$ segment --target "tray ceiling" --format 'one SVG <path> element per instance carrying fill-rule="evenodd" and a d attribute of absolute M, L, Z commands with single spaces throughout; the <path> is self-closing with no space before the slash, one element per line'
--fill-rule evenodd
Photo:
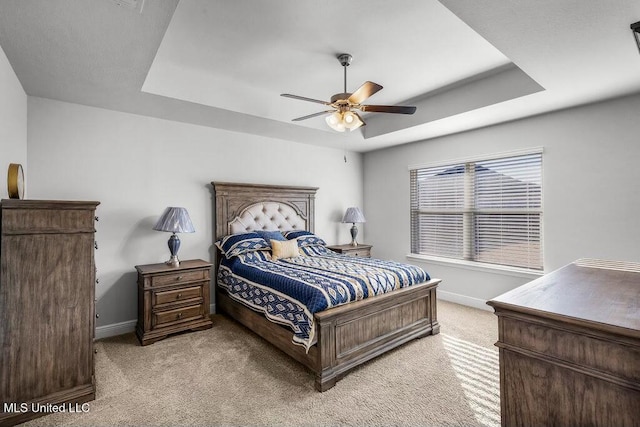
<path fill-rule="evenodd" d="M 471 0 L 412 1 L 356 0 L 345 2 L 236 0 L 232 2 L 206 0 L 118 1 L 110 0 L 3 0 L 0 4 L 0 43 L 27 94 L 138 114 L 299 142 L 366 151 L 471 129 L 640 91 L 640 58 L 628 25 L 640 19 L 640 6 L 637 1 L 621 0 L 614 7 L 596 0 L 561 2 L 547 0 L 543 2 Z M 323 100 L 342 90 L 342 69 L 335 56 L 344 51 L 355 57 L 348 71 L 348 91 L 352 91 L 367 79 L 383 85 L 384 89 L 370 98 L 369 103 L 416 105 L 418 110 L 414 116 L 369 113 L 364 116 L 367 125 L 360 131 L 341 134 L 328 129 L 322 117 L 294 123 L 290 119 L 322 110 L 322 106 L 279 97 L 286 92 Z"/>

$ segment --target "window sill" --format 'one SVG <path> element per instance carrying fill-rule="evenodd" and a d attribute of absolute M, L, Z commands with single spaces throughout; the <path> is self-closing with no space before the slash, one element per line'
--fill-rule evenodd
<path fill-rule="evenodd" d="M 533 280 L 544 275 L 544 272 L 515 267 L 505 266 L 462 260 L 425 255 L 411 254 L 407 254 L 406 258 L 410 260 L 422 262 L 429 261 L 427 262 L 450 267 L 456 267 L 471 270 L 489 273 L 509 275 Z"/>

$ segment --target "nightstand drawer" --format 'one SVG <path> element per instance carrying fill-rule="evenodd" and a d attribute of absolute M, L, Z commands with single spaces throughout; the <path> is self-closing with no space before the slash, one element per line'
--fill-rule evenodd
<path fill-rule="evenodd" d="M 161 286 L 173 284 L 177 284 L 183 282 L 202 280 L 205 279 L 205 271 L 201 270 L 197 270 L 193 271 L 185 271 L 177 272 L 172 274 L 160 275 L 155 276 L 151 278 L 151 286 Z"/>
<path fill-rule="evenodd" d="M 370 257 L 370 250 L 368 249 L 363 249 L 361 250 L 354 250 L 344 251 L 343 254 L 348 256 L 363 257 Z"/>
<path fill-rule="evenodd" d="M 200 303 L 199 305 L 189 306 L 177 309 L 176 309 L 154 313 L 154 323 L 156 327 L 167 326 L 172 324 L 194 320 L 203 317 L 203 307 Z"/>
<path fill-rule="evenodd" d="M 198 298 L 202 298 L 202 286 L 195 286 L 192 287 L 177 289 L 166 291 L 154 292 L 155 301 L 153 305 L 162 305 L 171 303 L 180 302 L 191 299 Z"/>
<path fill-rule="evenodd" d="M 355 246 L 348 244 L 342 245 L 330 245 L 326 247 L 335 252 L 340 253 L 347 256 L 362 257 L 371 257 L 371 253 L 372 245 L 363 244 L 359 244 Z"/>

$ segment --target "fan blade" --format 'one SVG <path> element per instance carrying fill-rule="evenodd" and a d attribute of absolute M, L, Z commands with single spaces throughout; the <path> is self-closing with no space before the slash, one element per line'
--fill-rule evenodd
<path fill-rule="evenodd" d="M 291 94 L 281 94 L 281 96 L 310 102 L 319 103 L 325 105 L 332 105 L 328 102 L 314 99 L 295 95 Z"/>
<path fill-rule="evenodd" d="M 361 85 L 347 100 L 352 104 L 360 104 L 368 98 L 383 88 L 382 86 L 372 82 L 367 81 Z"/>
<path fill-rule="evenodd" d="M 291 120 L 294 121 L 299 121 L 304 120 L 318 116 L 324 115 L 327 114 L 332 113 L 336 110 L 328 110 L 326 111 L 320 112 L 297 118 Z"/>
<path fill-rule="evenodd" d="M 385 113 L 408 114 L 414 114 L 416 110 L 416 106 L 396 106 L 374 105 L 362 105 L 358 108 L 364 112 L 378 112 Z"/>

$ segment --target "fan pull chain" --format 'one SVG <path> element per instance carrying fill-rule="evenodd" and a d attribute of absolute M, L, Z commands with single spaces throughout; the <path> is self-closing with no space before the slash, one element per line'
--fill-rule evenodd
<path fill-rule="evenodd" d="M 344 162 L 347 163 L 346 150 L 346 143 L 343 147 L 343 154 Z"/>

